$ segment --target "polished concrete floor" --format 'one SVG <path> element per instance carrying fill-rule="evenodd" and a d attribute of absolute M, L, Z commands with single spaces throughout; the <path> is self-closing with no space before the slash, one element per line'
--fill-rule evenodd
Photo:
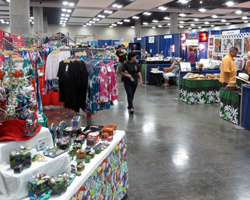
<path fill-rule="evenodd" d="M 201 105 L 189 105 L 178 101 L 178 90 L 177 86 L 164 87 L 148 86 L 139 86 L 134 101 L 135 111 L 135 115 L 129 115 L 126 109 L 127 105 L 125 92 L 121 83 L 119 83 L 119 101 L 109 110 L 102 111 L 96 114 L 92 120 L 92 124 L 117 124 L 118 128 L 126 131 L 128 143 L 128 154 L 130 185 L 129 193 L 126 200 L 250 200 L 250 132 L 223 120 L 219 116 L 219 104 Z M 57 120 L 53 115 L 53 111 L 45 111 L 51 122 Z M 84 118 L 82 126 L 86 126 L 86 120 Z"/>

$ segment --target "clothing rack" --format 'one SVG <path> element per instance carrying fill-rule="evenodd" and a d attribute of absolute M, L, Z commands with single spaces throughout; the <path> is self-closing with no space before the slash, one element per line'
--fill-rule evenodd
<path fill-rule="evenodd" d="M 93 48 L 85 47 L 87 48 L 82 47 L 80 48 L 76 48 L 64 49 L 60 49 L 60 51 L 74 51 L 72 52 L 81 51 L 106 51 L 106 49 L 102 48 Z M 90 116 L 91 117 L 87 117 L 87 125 L 92 125 L 92 117 Z M 60 111 L 62 111 L 62 105 L 60 102 Z M 65 114 L 69 113 L 69 108 L 67 113 L 63 113 Z"/>

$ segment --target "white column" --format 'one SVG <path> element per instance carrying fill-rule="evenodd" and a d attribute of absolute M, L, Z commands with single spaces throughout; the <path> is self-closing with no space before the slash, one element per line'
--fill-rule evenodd
<path fill-rule="evenodd" d="M 178 13 L 170 13 L 170 34 L 178 33 Z"/>
<path fill-rule="evenodd" d="M 39 33 L 37 34 L 43 33 L 44 28 L 43 21 L 44 20 L 43 17 L 43 7 L 33 7 L 33 11 L 34 23 L 34 32 L 35 34 Z"/>

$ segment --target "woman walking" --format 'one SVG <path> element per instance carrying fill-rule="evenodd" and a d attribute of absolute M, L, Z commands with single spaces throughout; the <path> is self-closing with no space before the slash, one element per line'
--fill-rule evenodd
<path fill-rule="evenodd" d="M 191 65 L 192 70 L 195 70 L 195 63 L 196 59 L 195 58 L 195 54 L 194 50 L 192 46 L 189 46 L 189 52 L 188 59 Z"/>
<path fill-rule="evenodd" d="M 127 62 L 123 64 L 123 67 L 121 73 L 123 75 L 124 87 L 126 91 L 127 95 L 128 107 L 130 113 L 133 114 L 134 112 L 133 102 L 134 96 L 138 83 L 138 78 L 140 78 L 140 82 L 142 85 L 142 79 L 140 71 L 136 62 L 136 55 L 134 52 L 130 52 L 128 55 L 128 60 Z"/>

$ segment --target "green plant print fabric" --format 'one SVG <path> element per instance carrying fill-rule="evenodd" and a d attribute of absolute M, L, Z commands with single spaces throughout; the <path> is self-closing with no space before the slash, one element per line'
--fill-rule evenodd
<path fill-rule="evenodd" d="M 235 124 L 239 124 L 240 108 L 240 92 L 238 91 L 234 91 L 223 89 L 221 89 L 220 100 L 221 98 L 220 107 L 220 117 Z"/>
<path fill-rule="evenodd" d="M 101 164 L 87 180 L 84 184 L 78 191 L 71 199 L 72 200 L 78 199 L 83 200 L 120 200 L 127 194 L 129 187 L 128 163 L 127 154 L 127 141 L 125 136 Z"/>

